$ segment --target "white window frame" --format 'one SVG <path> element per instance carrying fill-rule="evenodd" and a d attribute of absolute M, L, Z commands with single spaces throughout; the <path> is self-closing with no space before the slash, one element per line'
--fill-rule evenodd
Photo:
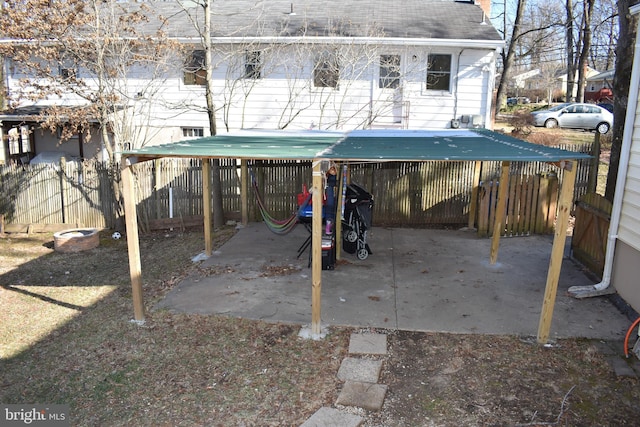
<path fill-rule="evenodd" d="M 427 57 L 427 68 L 424 82 L 425 92 L 429 94 L 451 94 L 452 92 L 453 71 L 454 71 L 453 55 L 448 53 L 429 53 Z M 437 58 L 434 57 L 449 57 L 449 70 L 440 70 L 430 71 L 431 66 Z M 445 88 L 433 87 L 429 87 L 429 80 L 430 76 L 435 75 L 441 77 L 448 76 L 447 87 Z"/>

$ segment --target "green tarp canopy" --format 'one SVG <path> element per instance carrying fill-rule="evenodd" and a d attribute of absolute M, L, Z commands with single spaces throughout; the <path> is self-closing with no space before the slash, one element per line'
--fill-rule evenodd
<path fill-rule="evenodd" d="M 177 157 L 200 158 L 227 158 L 250 159 L 294 160 L 326 159 L 348 161 L 425 161 L 434 160 L 467 161 L 483 160 L 490 161 L 541 161 L 556 162 L 564 160 L 590 158 L 588 154 L 575 152 L 529 143 L 504 134 L 483 129 L 446 129 L 442 130 L 359 130 L 348 132 L 314 131 L 245 131 L 141 148 L 123 152 L 124 156 L 136 156 L 141 158 Z"/>

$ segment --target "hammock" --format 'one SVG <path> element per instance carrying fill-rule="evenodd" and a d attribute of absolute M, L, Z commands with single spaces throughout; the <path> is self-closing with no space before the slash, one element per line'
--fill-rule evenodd
<path fill-rule="evenodd" d="M 253 190 L 258 204 L 259 210 L 263 219 L 269 230 L 276 234 L 283 235 L 292 231 L 298 223 L 298 210 L 290 217 L 283 220 L 279 220 L 270 215 L 266 208 L 264 201 L 259 191 L 255 176 L 251 168 L 249 166 L 249 170 L 251 177 Z M 300 208 L 302 209 L 308 202 L 310 196 Z"/>

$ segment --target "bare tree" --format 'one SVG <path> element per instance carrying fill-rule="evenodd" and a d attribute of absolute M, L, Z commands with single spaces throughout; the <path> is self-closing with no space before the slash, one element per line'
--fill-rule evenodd
<path fill-rule="evenodd" d="M 517 3 L 515 18 L 508 46 L 505 52 L 501 52 L 502 60 L 502 72 L 498 86 L 496 96 L 495 115 L 499 113 L 501 107 L 505 102 L 507 95 L 506 90 L 512 73 L 518 40 L 522 33 L 521 27 L 526 6 L 526 0 L 518 0 Z"/>
<path fill-rule="evenodd" d="M 21 76 L 20 87 L 14 87 L 9 95 L 9 102 L 13 107 L 41 101 L 48 106 L 41 115 L 42 126 L 53 131 L 60 130 L 61 144 L 75 134 L 82 133 L 86 142 L 93 136 L 91 131 L 97 124 L 102 146 L 111 165 L 115 168 L 116 153 L 126 143 L 141 147 L 150 137 L 149 128 L 138 121 L 141 116 L 151 120 L 150 115 L 137 115 L 142 108 L 147 110 L 161 94 L 162 80 L 171 67 L 177 46 L 163 35 L 161 29 L 164 22 L 146 3 L 125 4 L 112 0 L 70 0 L 62 2 L 44 2 L 37 0 L 5 1 L 1 10 L 5 43 L 0 45 L 0 53 L 11 58 L 17 75 Z M 154 34 L 141 34 L 137 29 L 152 20 L 159 30 Z M 128 78 L 142 68 L 149 77 L 143 81 Z M 114 168 L 113 190 L 117 201 L 120 192 Z M 118 201 L 115 208 L 118 219 L 122 218 L 122 202 Z"/>
<path fill-rule="evenodd" d="M 635 41 L 637 36 L 636 31 L 637 18 L 629 13 L 630 6 L 637 4 L 637 0 L 618 0 L 619 34 L 618 43 L 616 49 L 616 67 L 613 85 L 614 103 L 614 121 L 612 131 L 612 141 L 609 166 L 604 197 L 612 202 L 615 194 L 625 122 L 630 84 L 630 79 L 633 63 Z"/>

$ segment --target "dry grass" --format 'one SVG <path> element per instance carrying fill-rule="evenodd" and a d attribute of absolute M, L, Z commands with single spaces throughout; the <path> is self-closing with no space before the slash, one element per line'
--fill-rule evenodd
<path fill-rule="evenodd" d="M 299 339 L 296 326 L 214 316 L 179 314 L 152 310 L 152 305 L 187 274 L 218 275 L 224 270 L 198 268 L 190 259 L 203 250 L 202 231 L 141 235 L 145 300 L 149 313 L 144 327 L 130 322 L 133 312 L 128 271 L 126 242 L 103 237 L 98 248 L 78 254 L 59 254 L 52 250 L 52 235 L 0 237 L 0 326 L 1 358 L 0 403 L 51 403 L 70 404 L 72 426 L 298 426 L 322 406 L 334 406 L 341 384 L 335 375 L 347 352 L 351 328 L 333 328 L 322 342 Z M 548 348 L 510 336 L 453 335 L 382 330 L 389 335 L 389 350 L 380 381 L 390 387 L 382 411 L 375 413 L 343 407 L 364 417 L 364 426 L 555 425 L 586 426 L 635 425 L 640 416 L 640 383 L 637 378 L 617 378 L 595 342 L 577 339 L 563 340 Z M 218 247 L 234 233 L 226 228 L 215 235 Z M 280 268 L 266 269 L 265 274 L 287 274 Z"/>
<path fill-rule="evenodd" d="M 333 403 L 338 384 L 335 375 L 348 345 L 348 332 L 335 330 L 326 340 L 316 342 L 298 338 L 296 327 L 212 316 L 181 315 L 149 310 L 147 322 L 142 327 L 130 322 L 132 311 L 127 259 L 126 242 L 102 238 L 100 248 L 76 254 L 60 254 L 52 251 L 52 235 L 32 236 L 12 236 L 0 240 L 0 263 L 3 267 L 0 292 L 0 329 L 2 382 L 0 386 L 0 401 L 4 403 L 65 403 L 71 405 L 73 425 L 274 425 L 299 425 L 322 405 Z M 195 269 L 189 259 L 202 251 L 202 232 L 144 235 L 141 240 L 145 295 L 148 308 L 186 273 Z M 225 229 L 217 235 L 219 245 L 234 233 Z"/>

